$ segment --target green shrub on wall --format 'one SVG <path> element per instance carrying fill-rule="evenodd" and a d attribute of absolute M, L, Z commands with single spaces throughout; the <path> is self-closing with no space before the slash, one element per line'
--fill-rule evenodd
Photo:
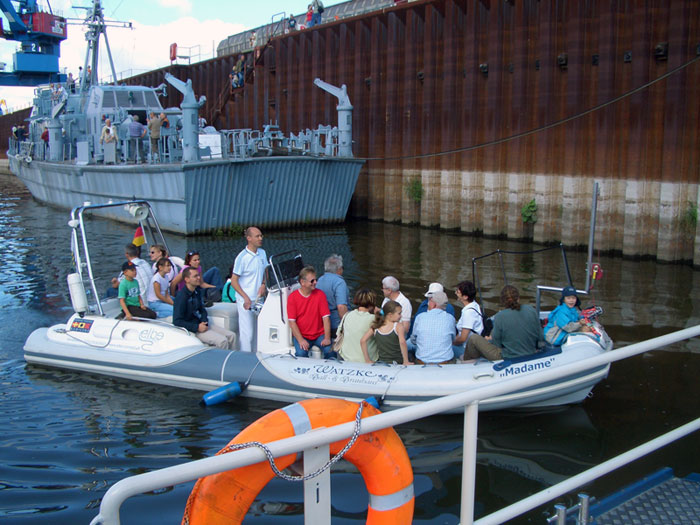
<path fill-rule="evenodd" d="M 422 182 L 419 177 L 414 177 L 407 183 L 406 188 L 407 196 L 412 200 L 417 203 L 421 202 L 424 190 L 423 191 Z"/>
<path fill-rule="evenodd" d="M 537 205 L 535 199 L 533 199 L 523 206 L 521 210 L 521 216 L 524 223 L 526 224 L 530 223 L 533 224 L 537 222 L 537 214 L 536 216 L 537 209 Z"/>

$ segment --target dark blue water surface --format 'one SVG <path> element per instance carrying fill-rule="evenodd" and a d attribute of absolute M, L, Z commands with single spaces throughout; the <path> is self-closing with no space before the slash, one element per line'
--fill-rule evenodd
<path fill-rule="evenodd" d="M 201 393 L 28 365 L 21 354 L 24 341 L 33 329 L 65 321 L 71 312 L 65 277 L 72 270 L 67 212 L 36 203 L 13 177 L 0 176 L 0 244 L 3 249 L 0 285 L 1 338 L 0 368 L 0 524 L 87 524 L 97 513 L 101 498 L 109 487 L 124 477 L 213 455 L 243 428 L 280 404 L 243 399 L 207 409 L 198 405 Z M 699 416 L 700 346 L 696 340 L 614 364 L 608 379 L 597 385 L 593 396 L 580 406 L 539 413 L 489 413 L 480 415 L 476 507 L 478 515 L 490 513 Z M 439 281 L 450 287 L 471 275 L 471 258 L 499 247 L 523 250 L 527 245 L 468 237 L 454 233 L 372 222 L 353 222 L 342 226 L 265 232 L 267 254 L 298 248 L 319 269 L 325 256 L 335 251 L 345 256 L 345 277 L 352 289 L 367 285 L 379 292 L 381 277 L 391 273 L 400 279 L 402 291 L 417 305 L 430 281 Z M 593 300 L 605 308 L 603 321 L 618 347 L 700 323 L 698 273 L 689 267 L 598 257 L 604 269 L 604 280 L 597 282 Z M 461 416 L 434 417 L 397 428 L 412 459 L 415 475 L 416 523 L 458 523 L 461 482 Z M 670 465 L 681 475 L 700 470 L 697 436 L 691 436 L 585 488 L 598 497 L 660 467 Z M 122 524 L 179 523 L 191 483 L 132 498 L 121 510 Z M 247 523 L 303 523 L 302 486 L 273 479 L 250 510 Z M 361 476 L 348 463 L 340 462 L 333 472 L 333 523 L 364 523 L 367 495 Z M 565 279 L 557 253 L 512 258 L 505 262 L 512 283 L 521 288 L 525 303 L 533 301 L 535 284 L 562 284 Z M 101 262 L 96 272 L 104 286 L 122 263 L 123 245 L 132 239 L 133 227 L 95 220 L 93 258 Z M 198 248 L 206 268 L 216 265 L 224 272 L 244 243 L 240 238 L 186 238 L 171 236 L 167 239 L 175 255 Z M 480 268 L 487 309 L 495 310 L 501 282 L 496 260 Z M 584 286 L 585 253 L 569 255 L 576 286 Z M 551 504 L 512 521 L 516 523 L 541 523 Z M 572 504 L 575 494 L 558 500 Z"/>

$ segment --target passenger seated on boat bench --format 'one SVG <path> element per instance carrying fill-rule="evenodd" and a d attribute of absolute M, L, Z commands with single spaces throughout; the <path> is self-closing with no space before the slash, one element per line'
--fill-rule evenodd
<path fill-rule="evenodd" d="M 382 291 L 384 295 L 383 305 L 390 300 L 394 300 L 400 304 L 402 308 L 402 314 L 401 321 L 404 326 L 405 333 L 407 333 L 410 327 L 412 312 L 412 305 L 408 299 L 400 290 L 400 283 L 394 276 L 386 276 L 382 281 Z"/>
<path fill-rule="evenodd" d="M 169 281 L 167 275 L 172 269 L 172 264 L 168 258 L 163 257 L 157 263 L 157 271 L 153 276 L 149 285 L 148 296 L 148 307 L 155 312 L 159 318 L 165 318 L 173 315 L 173 300 L 169 293 Z"/>
<path fill-rule="evenodd" d="M 560 303 L 549 315 L 548 322 L 544 330 L 546 341 L 550 344 L 555 345 L 559 345 L 563 344 L 570 333 L 579 331 L 582 332 L 588 332 L 592 331 L 586 325 L 582 315 L 578 309 L 581 303 L 577 295 L 575 287 L 570 286 L 562 288 Z"/>
<path fill-rule="evenodd" d="M 119 281 L 117 277 L 113 277 L 110 282 L 109 286 L 105 292 L 104 299 L 114 298 L 118 297 Z"/>
<path fill-rule="evenodd" d="M 207 312 L 202 297 L 200 286 L 202 277 L 195 268 L 188 267 L 184 269 L 182 274 L 185 285 L 178 293 L 174 301 L 173 324 L 193 332 L 200 341 L 211 346 L 226 349 L 233 349 L 235 341 L 235 333 L 221 327 L 209 325 Z"/>
<path fill-rule="evenodd" d="M 413 332 L 415 321 L 419 315 L 428 311 L 428 302 L 433 293 L 440 292 L 444 292 L 444 288 L 442 284 L 435 282 L 429 284 L 428 291 L 424 294 L 425 299 L 421 303 L 418 308 L 415 315 L 412 319 L 406 336 L 407 346 L 409 353 L 412 357 L 415 356 L 415 346 L 411 341 L 411 336 Z M 453 316 L 455 315 L 454 307 L 448 302 L 445 307 L 445 311 L 449 314 Z M 459 355 L 460 356 L 463 354 L 463 350 Z"/>
<path fill-rule="evenodd" d="M 335 355 L 331 348 L 331 340 L 330 335 L 331 331 L 330 314 L 325 294 L 316 288 L 316 270 L 311 266 L 306 266 L 300 271 L 299 280 L 301 288 L 290 293 L 287 304 L 287 313 L 290 328 L 292 332 L 295 349 L 295 355 L 299 357 L 308 357 L 309 349 L 313 346 L 318 346 L 323 352 L 324 357 L 331 357 Z"/>
<path fill-rule="evenodd" d="M 474 334 L 482 335 L 484 331 L 484 325 L 483 321 L 484 317 L 476 300 L 476 286 L 470 281 L 462 281 L 457 286 L 455 292 L 456 297 L 463 305 L 460 318 L 456 325 L 458 334 L 453 343 L 453 350 L 456 357 L 460 357 L 464 354 L 466 347 L 466 341 Z"/>
<path fill-rule="evenodd" d="M 218 267 L 212 267 L 204 273 L 201 264 L 201 258 L 198 251 L 188 251 L 184 260 L 185 265 L 180 273 L 173 278 L 170 285 L 173 296 L 184 287 L 183 274 L 184 269 L 190 267 L 196 270 L 202 277 L 201 288 L 207 290 L 205 293 L 205 298 L 209 298 L 214 289 L 220 292 L 223 286 L 223 281 Z M 213 299 L 217 301 L 220 299 L 220 294 L 217 294 L 219 299 Z"/>
<path fill-rule="evenodd" d="M 128 261 L 133 263 L 136 266 L 137 272 L 136 278 L 139 285 L 141 298 L 145 304 L 147 301 L 147 295 L 148 289 L 153 273 L 150 266 L 147 262 L 140 258 L 141 251 L 140 247 L 136 246 L 132 243 L 130 243 L 125 246 L 125 256 Z"/>
<path fill-rule="evenodd" d="M 342 276 L 343 272 L 343 260 L 341 255 L 333 254 L 324 261 L 324 267 L 325 273 L 318 279 L 317 288 L 325 294 L 331 315 L 331 337 L 335 339 L 337 330 L 341 320 L 348 311 L 348 302 L 349 291 L 346 283 Z"/>
<path fill-rule="evenodd" d="M 448 301 L 447 295 L 443 292 L 435 292 L 429 297 L 428 311 L 417 317 L 414 325 L 414 329 L 411 338 L 416 350 L 416 364 L 447 364 L 456 363 L 452 348 L 452 342 L 456 333 L 454 316 L 446 312 L 445 308 Z"/>
<path fill-rule="evenodd" d="M 156 319 L 156 313 L 145 306 L 140 294 L 139 285 L 138 281 L 136 280 L 137 268 L 133 262 L 125 262 L 122 266 L 122 271 L 124 278 L 119 285 L 118 295 L 119 301 L 122 311 L 116 318 L 123 319 L 132 320 L 133 316 L 151 319 Z"/>
<path fill-rule="evenodd" d="M 544 339 L 539 317 L 535 309 L 529 305 L 520 305 L 519 291 L 513 286 L 507 285 L 502 289 L 500 297 L 501 304 L 504 308 L 493 317 L 494 327 L 491 335 L 486 337 L 474 333 L 468 339 L 464 356 L 464 360 L 475 359 L 482 356 L 492 361 L 507 359 L 524 356 L 536 353 L 544 344 Z"/>

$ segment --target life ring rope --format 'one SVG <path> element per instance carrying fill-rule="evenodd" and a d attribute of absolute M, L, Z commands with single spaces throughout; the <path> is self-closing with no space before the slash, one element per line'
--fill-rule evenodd
<path fill-rule="evenodd" d="M 305 475 L 293 475 L 287 474 L 279 470 L 275 463 L 274 457 L 269 448 L 263 443 L 256 441 L 238 444 L 229 444 L 217 454 L 226 453 L 238 450 L 255 447 L 260 448 L 265 454 L 272 470 L 279 477 L 287 481 L 305 481 L 318 476 L 342 458 L 346 453 L 355 443 L 360 434 L 361 428 L 361 420 L 364 403 L 360 403 L 355 418 L 355 426 L 352 436 L 346 445 L 324 465 L 315 471 Z M 311 423 L 306 412 L 301 405 L 296 403 L 281 409 L 288 415 L 297 436 L 312 430 Z M 296 458 L 301 459 L 301 452 L 299 452 Z"/>
<path fill-rule="evenodd" d="M 276 476 L 289 481 L 300 481 L 317 476 L 329 468 L 342 457 L 356 466 L 364 479 L 369 497 L 367 512 L 367 524 L 374 525 L 390 523 L 394 525 L 411 525 L 413 516 L 414 504 L 413 474 L 410 459 L 400 438 L 393 428 L 386 428 L 360 435 L 362 416 L 369 417 L 380 414 L 379 410 L 364 402 L 360 404 L 334 398 L 319 398 L 305 400 L 267 414 L 244 429 L 226 446 L 217 455 L 245 448 L 258 447 L 264 451 L 268 460 L 201 478 L 196 483 L 187 502 L 182 522 L 185 525 L 201 525 L 240 524 L 257 496 L 267 483 Z M 296 462 L 300 455 L 293 453 L 274 458 L 266 443 L 306 433 L 311 430 L 347 423 L 354 420 L 355 424 L 352 437 L 331 443 L 328 448 L 332 458 L 315 472 L 302 476 L 293 476 L 280 472 Z"/>

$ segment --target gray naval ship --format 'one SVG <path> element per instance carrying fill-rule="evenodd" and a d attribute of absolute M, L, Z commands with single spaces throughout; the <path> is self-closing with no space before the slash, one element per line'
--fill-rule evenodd
<path fill-rule="evenodd" d="M 205 97 L 196 98 L 190 80 L 183 81 L 165 73 L 166 83 L 156 87 L 98 84 L 99 39 L 103 35 L 113 79 L 117 79 L 106 35 L 106 25 L 100 0 L 95 0 L 85 21 L 87 48 L 84 66 L 77 79 L 37 88 L 25 140 L 10 139 L 8 155 L 11 171 L 18 176 L 37 200 L 68 209 L 90 202 L 124 201 L 135 198 L 148 200 L 156 211 L 163 229 L 187 235 L 231 229 L 252 224 L 271 227 L 338 222 L 344 220 L 363 161 L 352 157 L 352 108 L 345 85 L 337 88 L 316 78 L 313 84 L 338 98 L 338 126 L 322 126 L 287 136 L 273 123 L 262 129 L 217 130 L 203 122 L 198 113 L 205 101 Z M 129 138 L 129 126 L 135 119 L 144 125 L 152 113 L 166 118 L 158 141 L 150 141 L 148 133 L 141 139 Z M 159 100 L 170 86 L 183 94 L 181 108 L 163 108 Z M 108 118 L 115 141 L 101 137 Z M 124 215 L 110 212 L 106 207 L 103 215 L 118 220 Z"/>

